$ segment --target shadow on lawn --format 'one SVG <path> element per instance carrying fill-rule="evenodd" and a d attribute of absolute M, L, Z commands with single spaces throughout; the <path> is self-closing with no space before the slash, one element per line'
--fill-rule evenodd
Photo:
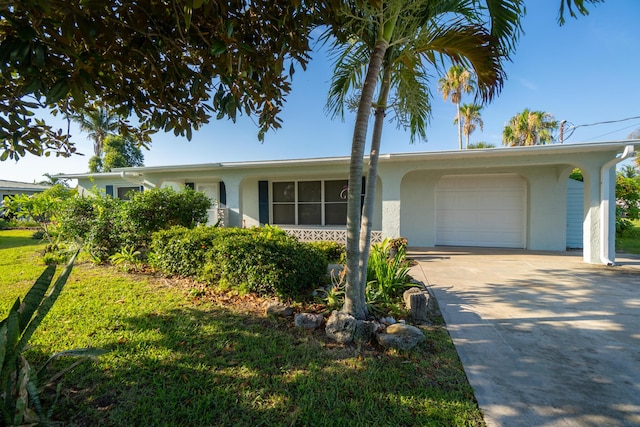
<path fill-rule="evenodd" d="M 155 314 L 129 318 L 125 328 L 140 331 L 153 331 L 158 338 L 150 341 L 123 341 L 113 342 L 110 355 L 100 366 L 85 366 L 85 372 L 78 375 L 81 392 L 67 392 L 67 398 L 62 400 L 57 416 L 73 425 L 312 425 L 316 426 L 483 425 L 483 421 L 454 350 L 449 346 L 442 330 L 433 331 L 428 340 L 411 353 L 399 354 L 381 353 L 372 348 L 341 346 L 323 340 L 320 332 L 308 332 L 292 328 L 290 321 L 234 312 L 226 308 L 186 308 L 159 315 Z"/>
<path fill-rule="evenodd" d="M 39 239 L 35 239 L 31 237 L 31 235 L 26 236 L 22 235 L 18 236 L 9 234 L 7 234 L 11 232 L 0 232 L 0 249 L 8 249 L 21 247 L 32 246 L 38 245 L 43 243 L 43 241 Z"/>

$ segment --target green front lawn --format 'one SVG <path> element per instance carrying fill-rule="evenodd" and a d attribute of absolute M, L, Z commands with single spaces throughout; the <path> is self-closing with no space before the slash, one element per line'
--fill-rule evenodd
<path fill-rule="evenodd" d="M 291 321 L 267 318 L 263 313 L 262 301 L 252 296 L 237 297 L 193 290 L 193 283 L 141 275 L 128 275 L 114 268 L 78 263 L 62 295 L 32 339 L 27 357 L 36 368 L 52 353 L 71 348 L 99 347 L 110 351 L 96 363 L 86 362 L 64 377 L 53 418 L 67 426 L 122 426 L 126 425 L 177 426 L 484 426 L 482 416 L 447 332 L 441 326 L 427 329 L 428 339 L 411 352 L 390 352 L 371 346 L 340 346 L 325 338 L 323 331 L 310 332 L 294 329 Z M 36 253 L 45 246 L 27 238 L 30 231 L 0 231 L 0 319 L 4 317 L 16 297 L 23 296 L 44 267 Z M 48 388 L 49 404 L 56 387 Z M 60 361 L 54 370 L 72 362 Z"/>
<path fill-rule="evenodd" d="M 640 220 L 635 220 L 637 221 L 633 221 L 634 226 L 633 230 L 626 231 L 623 237 L 616 237 L 616 250 L 625 253 L 636 254 L 640 254 Z"/>

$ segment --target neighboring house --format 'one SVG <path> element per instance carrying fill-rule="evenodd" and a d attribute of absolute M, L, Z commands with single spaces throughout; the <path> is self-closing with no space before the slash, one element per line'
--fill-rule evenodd
<path fill-rule="evenodd" d="M 633 153 L 634 142 L 621 142 L 500 148 L 462 151 L 387 154 L 380 157 L 373 225 L 375 238 L 406 236 L 412 247 L 432 247 L 437 245 L 498 247 L 561 251 L 572 245 L 567 238 L 567 200 L 569 176 L 573 168 L 580 168 L 584 175 L 583 208 L 581 216 L 584 260 L 591 263 L 612 263 L 615 255 L 615 164 Z M 348 175 L 349 157 L 240 162 L 124 168 L 101 174 L 67 174 L 59 177 L 77 179 L 80 193 L 98 190 L 119 197 L 130 190 L 169 186 L 178 189 L 186 185 L 203 192 L 218 203 L 211 215 L 211 222 L 221 218 L 227 226 L 249 227 L 264 224 L 278 225 L 305 240 L 345 240 L 346 200 L 344 196 Z"/>
<path fill-rule="evenodd" d="M 5 198 L 16 195 L 21 194 L 25 194 L 30 195 L 41 192 L 51 187 L 47 185 L 35 184 L 4 180 L 0 180 L 0 205 Z"/>

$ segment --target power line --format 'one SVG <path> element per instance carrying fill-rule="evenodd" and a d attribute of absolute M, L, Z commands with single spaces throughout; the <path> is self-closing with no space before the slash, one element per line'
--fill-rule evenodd
<path fill-rule="evenodd" d="M 640 119 L 640 116 L 635 116 L 622 119 L 602 121 L 598 122 L 577 125 L 573 125 L 573 123 L 567 121 L 563 121 L 560 126 L 567 126 L 563 129 L 561 129 L 561 143 L 565 141 L 571 137 L 577 128 L 594 126 L 598 125 L 618 123 L 631 120 Z M 635 126 L 636 125 L 630 125 L 630 126 L 610 132 L 604 134 L 597 137 L 598 138 Z"/>

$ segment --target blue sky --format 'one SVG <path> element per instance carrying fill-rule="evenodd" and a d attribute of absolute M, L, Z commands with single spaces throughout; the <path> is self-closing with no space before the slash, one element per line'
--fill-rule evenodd
<path fill-rule="evenodd" d="M 551 112 L 557 120 L 566 120 L 576 126 L 640 116 L 640 32 L 636 29 L 640 18 L 640 0 L 610 0 L 590 8 L 590 16 L 569 19 L 563 27 L 557 25 L 558 0 L 529 0 L 527 4 L 527 15 L 523 22 L 524 33 L 519 42 L 512 62 L 506 65 L 507 79 L 501 94 L 483 109 L 484 132 L 478 130 L 471 135 L 471 142 L 484 141 L 500 147 L 502 129 L 509 118 L 526 108 Z M 213 121 L 195 134 L 191 141 L 163 133 L 155 134 L 150 151 L 144 151 L 146 166 L 181 164 L 339 156 L 349 156 L 354 119 L 348 115 L 344 122 L 330 119 L 323 110 L 333 66 L 324 53 L 317 53 L 305 72 L 298 71 L 293 78 L 293 89 L 284 107 L 282 128 L 268 133 L 263 144 L 257 141 L 257 128 L 249 118 L 243 116 L 234 124 L 227 120 Z M 443 100 L 437 89 L 438 75 L 432 78 L 432 117 L 427 133 L 429 141 L 410 144 L 408 134 L 396 128 L 395 123 L 387 123 L 384 130 L 381 153 L 457 150 L 457 128 L 452 124 L 456 106 Z M 40 181 L 44 173 L 86 173 L 88 160 L 92 152 L 92 143 L 72 124 L 71 133 L 79 151 L 87 155 L 68 158 L 46 158 L 26 157 L 17 162 L 10 161 L 0 162 L 0 179 L 29 182 Z M 640 118 L 609 124 L 578 127 L 565 143 L 622 140 L 633 130 L 640 128 Z M 58 126 L 66 128 L 66 123 L 52 122 Z M 473 101 L 470 96 L 463 99 L 463 103 Z"/>

